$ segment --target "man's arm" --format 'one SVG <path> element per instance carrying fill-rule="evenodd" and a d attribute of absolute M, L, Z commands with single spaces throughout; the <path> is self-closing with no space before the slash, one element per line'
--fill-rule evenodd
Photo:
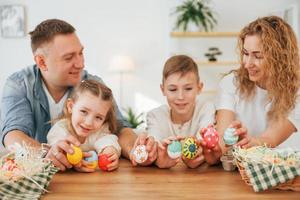
<path fill-rule="evenodd" d="M 8 132 L 4 138 L 4 143 L 5 147 L 6 147 L 15 143 L 23 144 L 22 143 L 24 142 L 29 145 L 35 147 L 39 147 L 42 145 L 39 142 L 33 139 L 27 135 L 23 132 L 18 130 L 14 130 L 9 132 Z"/>
<path fill-rule="evenodd" d="M 137 141 L 137 136 L 133 131 L 131 128 L 123 128 L 118 135 L 119 139 L 120 140 L 118 140 L 122 150 L 122 156 L 123 156 L 128 159 L 130 159 L 130 153 L 134 146 L 136 139 Z"/>

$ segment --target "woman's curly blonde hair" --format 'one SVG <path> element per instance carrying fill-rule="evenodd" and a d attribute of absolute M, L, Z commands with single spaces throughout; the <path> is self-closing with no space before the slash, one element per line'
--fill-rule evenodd
<path fill-rule="evenodd" d="M 295 108 L 299 86 L 299 78 L 300 80 L 299 71 L 299 53 L 297 40 L 295 34 L 289 24 L 288 24 L 281 18 L 274 16 L 269 16 L 267 17 L 259 18 L 243 28 L 239 35 L 238 42 L 238 47 L 240 54 L 240 61 L 241 65 L 240 68 L 234 71 L 236 78 L 239 92 L 243 98 L 250 99 L 255 93 L 255 83 L 249 79 L 248 71 L 243 65 L 242 58 L 243 60 L 243 47 L 246 36 L 251 35 L 256 35 L 260 38 L 262 46 L 262 54 L 264 58 L 263 65 L 265 73 L 268 73 L 266 83 L 266 88 L 268 92 L 268 102 L 272 104 L 267 114 L 268 120 L 277 120 L 286 117 L 291 110 Z"/>

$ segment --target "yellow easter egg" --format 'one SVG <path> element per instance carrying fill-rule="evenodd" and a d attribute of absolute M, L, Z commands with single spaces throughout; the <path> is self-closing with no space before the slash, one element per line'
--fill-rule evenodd
<path fill-rule="evenodd" d="M 189 159 L 194 159 L 197 153 L 197 149 L 198 149 L 197 145 L 195 141 L 192 137 L 188 137 L 190 138 L 187 138 L 184 142 L 182 150 L 183 157 L 184 156 Z"/>
<path fill-rule="evenodd" d="M 79 147 L 73 146 L 72 145 L 74 152 L 75 153 L 71 154 L 67 153 L 67 158 L 69 162 L 73 165 L 75 165 L 79 163 L 82 159 L 83 155 L 82 151 Z"/>

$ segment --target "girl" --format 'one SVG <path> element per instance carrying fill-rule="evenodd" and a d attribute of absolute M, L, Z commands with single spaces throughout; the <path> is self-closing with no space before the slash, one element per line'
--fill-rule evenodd
<path fill-rule="evenodd" d="M 70 134 L 76 137 L 81 144 L 80 147 L 83 151 L 95 150 L 99 154 L 107 154 L 111 162 L 108 166 L 109 171 L 116 169 L 118 166 L 118 160 L 120 155 L 121 149 L 118 143 L 118 139 L 116 135 L 110 134 L 116 131 L 116 119 L 112 100 L 113 98 L 112 91 L 107 87 L 101 83 L 93 80 L 84 80 L 75 88 L 70 97 L 66 102 L 64 110 L 64 116 L 52 127 L 47 136 L 48 143 L 52 145 L 65 138 Z M 82 160 L 81 164 L 74 166 L 77 171 L 91 172 L 95 169 L 88 168 L 86 161 Z"/>
<path fill-rule="evenodd" d="M 199 131 L 203 128 L 214 122 L 214 115 L 215 111 L 212 104 L 204 104 L 195 98 L 200 94 L 203 87 L 203 83 L 200 80 L 197 64 L 189 57 L 184 55 L 178 55 L 169 58 L 165 64 L 163 71 L 163 79 L 160 87 L 163 94 L 167 98 L 168 106 L 164 105 L 150 111 L 147 115 L 147 130 L 149 134 L 154 137 L 159 144 L 158 151 L 158 157 L 156 161 L 156 165 L 161 168 L 169 168 L 175 165 L 181 159 L 171 159 L 167 153 L 167 145 L 171 143 L 171 141 L 176 139 L 180 140 L 188 136 L 193 136 L 200 139 Z M 191 160 L 183 158 L 183 160 L 188 167 L 195 168 L 205 161 L 204 160 L 201 147 L 199 147 L 198 154 L 195 159 Z"/>
<path fill-rule="evenodd" d="M 270 16 L 257 19 L 245 27 L 241 32 L 239 36 L 240 63 L 240 68 L 231 72 L 220 81 L 220 87 L 216 105 L 217 113 L 217 128 L 220 134 L 223 134 L 225 129 L 230 125 L 238 129 L 236 134 L 242 134 L 237 145 L 244 147 L 267 144 L 268 146 L 275 147 L 283 142 L 300 128 L 300 105 L 298 101 L 300 76 L 299 54 L 296 37 L 291 27 L 285 21 L 278 17 L 274 16 Z M 298 147 L 300 146 L 298 139 Z"/>

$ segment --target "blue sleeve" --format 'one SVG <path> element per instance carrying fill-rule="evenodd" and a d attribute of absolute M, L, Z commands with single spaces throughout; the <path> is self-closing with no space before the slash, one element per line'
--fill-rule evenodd
<path fill-rule="evenodd" d="M 2 121 L 1 130 L 1 140 L 4 145 L 4 138 L 8 132 L 14 130 L 18 130 L 23 132 L 29 136 L 32 137 L 34 125 L 30 103 L 27 98 L 26 92 L 26 88 L 23 79 L 19 81 L 17 75 L 13 75 L 8 78 L 3 88 L 3 93 L 1 103 L 1 123 Z"/>
<path fill-rule="evenodd" d="M 113 101 L 117 119 L 117 134 L 122 130 L 120 129 L 125 128 L 127 127 L 131 128 L 131 126 L 128 122 L 123 116 L 119 109 L 119 108 L 116 103 L 114 99 Z M 89 79 L 98 81 L 104 84 L 105 84 L 101 78 L 100 77 L 88 74 L 87 73 L 85 79 Z"/>

